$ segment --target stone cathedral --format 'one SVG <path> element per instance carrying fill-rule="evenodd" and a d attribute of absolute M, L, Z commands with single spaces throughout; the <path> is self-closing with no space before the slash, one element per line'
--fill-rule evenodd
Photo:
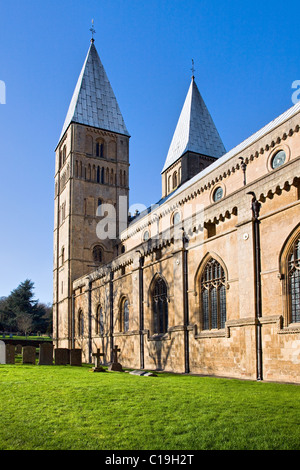
<path fill-rule="evenodd" d="M 119 361 L 128 368 L 261 380 L 300 383 L 300 103 L 296 104 L 229 152 L 225 150 L 220 136 L 193 77 L 165 160 L 162 164 L 162 194 L 157 197 L 158 203 L 141 213 L 129 214 L 129 134 L 114 93 L 92 39 L 87 55 L 74 92 L 56 150 L 55 181 L 54 264 L 54 344 L 56 348 L 82 349 L 84 363 L 93 363 L 92 355 L 99 348 L 103 354 L 103 364 L 110 365 L 114 346 L 119 348 Z"/>

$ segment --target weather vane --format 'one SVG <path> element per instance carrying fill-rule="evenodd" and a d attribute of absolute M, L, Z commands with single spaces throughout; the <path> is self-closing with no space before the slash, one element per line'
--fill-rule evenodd
<path fill-rule="evenodd" d="M 91 42 L 94 42 L 94 34 L 96 34 L 96 31 L 94 27 L 94 18 L 92 21 L 92 28 L 91 26 L 90 30 L 92 34 L 92 37 Z"/>
<path fill-rule="evenodd" d="M 192 58 L 192 68 L 191 69 L 192 73 L 192 77 L 194 78 L 195 70 L 194 64 L 194 60 Z"/>

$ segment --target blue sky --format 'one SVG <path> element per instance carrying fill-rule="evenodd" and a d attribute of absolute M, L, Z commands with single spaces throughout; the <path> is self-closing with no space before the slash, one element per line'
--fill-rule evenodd
<path fill-rule="evenodd" d="M 6 83 L 6 105 L 0 104 L 0 147 L 1 167 L 0 296 L 7 295 L 22 281 L 29 277 L 36 285 L 36 298 L 47 303 L 52 301 L 54 153 L 72 94 L 89 46 L 91 19 L 95 20 L 96 46 L 115 93 L 131 137 L 130 150 L 130 202 L 149 205 L 158 201 L 161 195 L 161 171 L 191 79 L 191 59 L 195 60 L 196 82 L 228 151 L 292 106 L 292 82 L 300 80 L 299 5 L 295 0 L 286 4 L 282 1 L 192 0 L 42 0 L 1 0 L 0 33 L 0 79 Z"/>

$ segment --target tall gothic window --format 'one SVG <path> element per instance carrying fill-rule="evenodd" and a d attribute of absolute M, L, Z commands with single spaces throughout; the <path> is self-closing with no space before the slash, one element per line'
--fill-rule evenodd
<path fill-rule="evenodd" d="M 104 333 L 104 321 L 103 310 L 100 304 L 97 309 L 95 323 L 95 331 L 96 335 L 103 335 Z"/>
<path fill-rule="evenodd" d="M 129 330 L 129 304 L 127 299 L 125 298 L 123 298 L 121 302 L 120 313 L 120 331 L 124 332 L 128 332 Z"/>
<path fill-rule="evenodd" d="M 219 262 L 214 259 L 210 259 L 207 263 L 201 277 L 200 283 L 201 295 L 201 318 L 202 330 L 223 329 L 225 328 L 226 314 L 226 278 L 224 270 Z"/>
<path fill-rule="evenodd" d="M 288 292 L 289 322 L 294 323 L 300 323 L 300 235 L 299 235 L 290 250 L 288 258 L 288 277 L 287 275 L 288 283 Z"/>
<path fill-rule="evenodd" d="M 79 310 L 78 315 L 78 336 L 83 336 L 84 334 L 84 318 L 83 311 L 81 310 Z"/>
<path fill-rule="evenodd" d="M 164 280 L 160 276 L 156 281 L 153 290 L 152 299 L 153 321 L 153 334 L 163 334 L 167 332 L 168 328 L 168 303 L 167 286 Z"/>

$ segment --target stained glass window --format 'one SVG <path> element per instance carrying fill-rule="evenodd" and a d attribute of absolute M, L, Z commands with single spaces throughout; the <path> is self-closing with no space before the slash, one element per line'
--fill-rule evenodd
<path fill-rule="evenodd" d="M 291 249 L 290 254 L 288 258 L 288 286 L 289 296 L 290 318 L 290 323 L 300 323 L 300 236 L 293 245 Z"/>
<path fill-rule="evenodd" d="M 78 334 L 79 336 L 83 336 L 84 334 L 84 316 L 82 310 L 79 310 L 78 317 Z"/>
<path fill-rule="evenodd" d="M 222 267 L 215 259 L 210 259 L 206 265 L 200 281 L 201 287 L 201 322 L 203 330 L 220 329 L 225 328 L 226 316 L 226 281 L 224 269 Z"/>
<path fill-rule="evenodd" d="M 167 332 L 168 328 L 168 305 L 167 286 L 164 280 L 160 277 L 156 280 L 153 292 L 152 302 L 153 308 L 153 334 L 163 334 Z"/>
<path fill-rule="evenodd" d="M 104 321 L 103 310 L 101 306 L 98 306 L 97 310 L 96 319 L 96 334 L 104 335 Z"/>
<path fill-rule="evenodd" d="M 129 330 L 129 309 L 128 302 L 126 299 L 123 304 L 123 309 L 124 327 L 124 332 L 130 331 Z"/>
<path fill-rule="evenodd" d="M 128 332 L 129 330 L 129 304 L 128 300 L 124 297 L 121 302 L 120 306 L 119 317 L 119 324 L 120 332 Z"/>

